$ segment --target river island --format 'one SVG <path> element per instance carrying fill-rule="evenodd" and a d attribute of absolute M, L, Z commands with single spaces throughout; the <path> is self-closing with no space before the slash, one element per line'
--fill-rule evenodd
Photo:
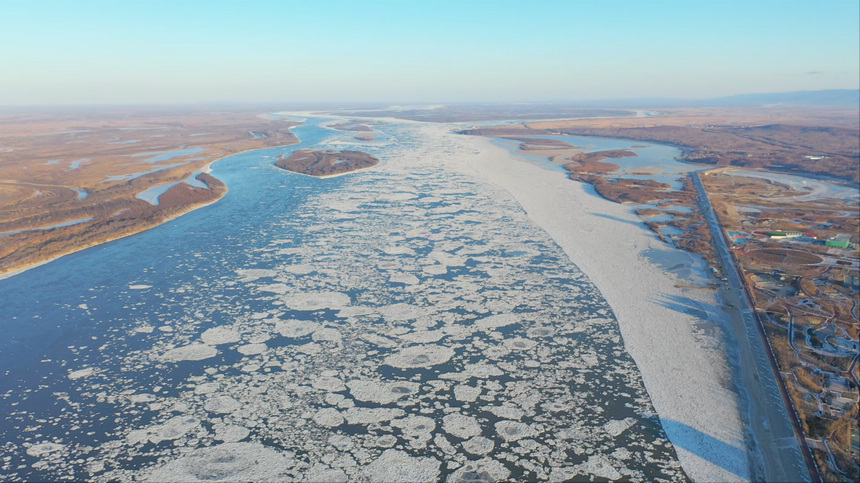
<path fill-rule="evenodd" d="M 378 164 L 379 160 L 368 153 L 352 150 L 335 151 L 331 150 L 322 151 L 306 150 L 298 150 L 288 157 L 280 155 L 276 164 L 279 168 L 296 173 L 318 177 L 328 177 L 337 176 L 372 167 Z"/>

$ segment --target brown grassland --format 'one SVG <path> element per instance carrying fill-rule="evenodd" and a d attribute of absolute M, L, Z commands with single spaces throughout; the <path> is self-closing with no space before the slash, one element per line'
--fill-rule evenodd
<path fill-rule="evenodd" d="M 279 156 L 276 166 L 286 170 L 302 174 L 319 177 L 335 176 L 374 166 L 380 161 L 370 154 L 355 150 L 333 151 L 298 150 L 288 157 Z"/>
<path fill-rule="evenodd" d="M 204 172 L 207 166 L 218 159 L 243 151 L 297 143 L 290 129 L 296 122 L 261 117 L 257 113 L 224 111 L 214 112 L 101 111 L 72 113 L 7 113 L 0 116 L 0 275 L 91 246 L 148 229 L 200 206 L 214 202 L 226 193 L 226 185 Z M 153 186 L 177 183 L 160 196 L 154 205 L 135 196 Z M 181 182 L 194 176 L 205 188 Z M 68 226 L 55 226 L 79 220 L 88 220 Z"/>

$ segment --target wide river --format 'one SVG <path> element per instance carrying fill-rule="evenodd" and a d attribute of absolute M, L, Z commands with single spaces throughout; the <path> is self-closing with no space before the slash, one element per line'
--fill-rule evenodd
<path fill-rule="evenodd" d="M 315 179 L 275 169 L 275 156 L 306 148 L 333 148 L 329 142 L 345 137 L 312 119 L 294 130 L 302 144 L 235 155 L 213 165 L 213 175 L 227 183 L 230 191 L 221 201 L 143 233 L 71 255 L 0 281 L 0 319 L 4 334 L 0 343 L 0 480 L 147 480 L 408 481 L 564 480 L 572 477 L 653 481 L 686 479 L 644 388 L 639 371 L 624 347 L 613 312 L 591 282 L 505 191 L 431 160 L 448 154 L 445 146 L 427 144 L 414 124 L 379 126 L 388 142 L 361 147 L 383 160 L 377 168 L 337 178 Z"/>

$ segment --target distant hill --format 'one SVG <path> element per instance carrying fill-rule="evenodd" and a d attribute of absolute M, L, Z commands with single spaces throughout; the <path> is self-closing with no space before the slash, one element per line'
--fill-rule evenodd
<path fill-rule="evenodd" d="M 589 107 L 643 109 L 698 107 L 757 107 L 772 106 L 789 107 L 794 106 L 803 107 L 860 108 L 860 89 L 833 89 L 831 90 L 801 91 L 774 93 L 744 94 L 716 98 L 700 99 L 660 98 L 640 98 L 608 99 L 585 101 L 574 101 L 565 104 L 580 107 Z"/>
<path fill-rule="evenodd" d="M 854 89 L 831 89 L 833 90 L 799 91 L 779 93 L 747 94 L 716 98 L 701 101 L 703 106 L 724 107 L 749 107 L 775 105 L 788 106 L 806 106 L 851 107 L 860 107 L 860 90 Z"/>

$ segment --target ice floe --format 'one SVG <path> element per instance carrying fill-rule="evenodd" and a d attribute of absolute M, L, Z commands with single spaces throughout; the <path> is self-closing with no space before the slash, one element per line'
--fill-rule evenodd
<path fill-rule="evenodd" d="M 402 451 L 387 449 L 381 455 L 367 466 L 363 472 L 366 478 L 373 483 L 412 482 L 433 482 L 438 481 L 440 473 L 439 468 L 441 464 L 438 460 L 428 457 L 413 457 Z"/>
<path fill-rule="evenodd" d="M 446 433 L 461 439 L 468 439 L 481 434 L 481 427 L 477 420 L 473 417 L 457 413 L 445 415 L 443 421 L 443 428 Z"/>
<path fill-rule="evenodd" d="M 346 383 L 350 390 L 350 394 L 357 400 L 365 402 L 372 402 L 380 404 L 390 404 L 404 397 L 409 396 L 418 392 L 419 384 L 412 382 L 405 381 L 399 382 L 382 382 L 366 380 L 353 380 Z"/>
<path fill-rule="evenodd" d="M 338 310 L 350 305 L 350 296 L 344 293 L 334 292 L 299 292 L 284 295 L 282 299 L 287 306 L 294 310 L 303 311 L 313 311 L 327 309 Z"/>
<path fill-rule="evenodd" d="M 240 333 L 234 329 L 226 327 L 215 327 L 207 330 L 201 334 L 201 338 L 205 344 L 214 345 L 228 344 L 238 342 L 240 339 Z"/>
<path fill-rule="evenodd" d="M 174 348 L 167 351 L 161 356 L 161 360 L 168 362 L 191 361 L 199 361 L 213 357 L 218 353 L 217 349 L 209 345 L 196 343 L 185 346 Z"/>
<path fill-rule="evenodd" d="M 293 320 L 288 320 L 286 321 L 277 321 L 275 328 L 282 336 L 290 338 L 300 338 L 310 335 L 321 326 L 317 323 L 309 321 Z"/>
<path fill-rule="evenodd" d="M 74 380 L 90 376 L 96 373 L 96 369 L 92 367 L 82 369 L 78 370 L 68 372 L 68 379 Z"/>
<path fill-rule="evenodd" d="M 198 449 L 155 468 L 143 477 L 146 481 L 157 482 L 241 481 L 284 481 L 286 472 L 293 466 L 293 461 L 282 453 L 255 442 L 239 442 Z"/>
<path fill-rule="evenodd" d="M 497 422 L 495 425 L 496 432 L 506 441 L 516 441 L 524 438 L 528 438 L 533 436 L 538 433 L 529 425 L 521 422 L 505 420 Z"/>
<path fill-rule="evenodd" d="M 385 364 L 402 369 L 424 367 L 428 367 L 445 363 L 454 356 L 454 350 L 448 347 L 435 345 L 416 345 L 404 349 L 397 353 L 387 357 L 384 362 Z"/>

